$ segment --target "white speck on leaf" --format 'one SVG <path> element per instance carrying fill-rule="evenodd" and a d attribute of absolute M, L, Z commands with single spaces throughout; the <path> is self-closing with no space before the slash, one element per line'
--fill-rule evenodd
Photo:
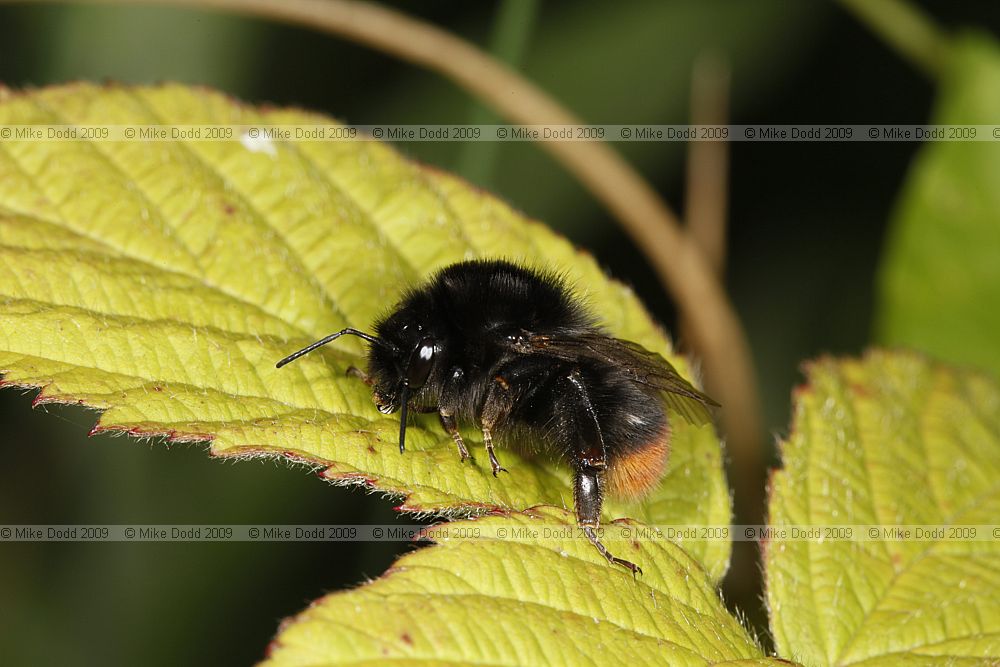
<path fill-rule="evenodd" d="M 271 156 L 276 156 L 277 152 L 275 147 L 270 137 L 261 135 L 256 137 L 252 137 L 247 133 L 243 133 L 240 137 L 241 144 L 250 151 L 256 153 L 264 153 Z"/>

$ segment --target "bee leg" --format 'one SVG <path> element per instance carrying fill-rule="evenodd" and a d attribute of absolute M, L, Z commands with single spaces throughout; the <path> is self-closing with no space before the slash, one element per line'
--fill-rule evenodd
<path fill-rule="evenodd" d="M 500 465 L 495 453 L 492 437 L 491 428 L 484 423 L 482 430 L 485 444 L 491 465 L 492 473 L 495 478 L 499 472 L 509 472 L 508 470 Z"/>
<path fill-rule="evenodd" d="M 510 414 L 513 407 L 513 401 L 508 380 L 502 375 L 497 375 L 489 387 L 483 404 L 482 413 L 480 417 L 484 442 L 490 460 L 493 476 L 497 476 L 500 471 L 509 472 L 500 465 L 495 454 L 492 435 L 493 428 Z"/>
<path fill-rule="evenodd" d="M 642 574 L 641 568 L 632 562 L 613 556 L 600 540 L 596 532 L 599 523 L 603 491 L 603 470 L 595 468 L 579 468 L 576 473 L 574 483 L 574 499 L 578 524 L 588 539 L 608 562 L 629 569 L 633 575 Z"/>
<path fill-rule="evenodd" d="M 438 413 L 442 425 L 446 432 L 452 437 L 456 444 L 460 455 L 460 460 L 464 461 L 470 457 L 468 450 L 458 429 L 454 415 L 448 413 L 443 409 L 439 409 Z"/>
<path fill-rule="evenodd" d="M 613 556 L 600 540 L 596 532 L 599 526 L 604 490 L 604 474 L 607 464 L 605 445 L 599 423 L 588 392 L 578 369 L 574 368 L 566 377 L 565 392 L 559 406 L 565 431 L 572 439 L 569 450 L 576 464 L 574 480 L 574 500 L 577 522 L 588 539 L 608 562 L 629 569 L 634 576 L 642 571 L 635 563 Z"/>
<path fill-rule="evenodd" d="M 456 423 L 455 414 L 461 404 L 463 389 L 464 371 L 457 366 L 452 368 L 443 385 L 436 410 L 443 428 L 453 439 L 458 449 L 461 461 L 471 458 L 467 448 L 459 431 Z"/>
<path fill-rule="evenodd" d="M 347 367 L 346 374 L 349 376 L 356 377 L 370 387 L 373 383 L 372 378 L 364 371 L 354 366 Z"/>

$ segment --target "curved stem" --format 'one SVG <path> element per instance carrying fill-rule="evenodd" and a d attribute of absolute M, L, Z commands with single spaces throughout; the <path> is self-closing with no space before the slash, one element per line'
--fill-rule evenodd
<path fill-rule="evenodd" d="M 604 204 L 644 253 L 691 328 L 692 345 L 703 360 L 707 382 L 724 406 L 722 417 L 734 468 L 756 469 L 762 466 L 760 409 L 749 346 L 740 321 L 721 286 L 697 246 L 679 226 L 676 216 L 642 177 L 607 143 L 553 141 L 540 144 Z M 433 25 L 379 5 L 345 0 L 88 0 L 92 3 L 182 6 L 260 16 L 287 23 L 297 24 L 339 35 L 440 73 L 491 107 L 514 124 L 578 124 L 582 123 L 542 90 L 467 41 Z"/>
<path fill-rule="evenodd" d="M 695 141 L 688 144 L 685 220 L 689 237 L 698 245 L 715 276 L 722 281 L 725 271 L 728 201 L 729 145 L 726 141 Z M 760 459 L 752 460 L 734 457 L 734 465 L 730 470 L 729 479 L 735 495 L 742 502 L 736 509 L 736 520 L 747 523 L 764 523 L 765 464 L 756 424 L 729 422 L 726 429 L 731 449 L 759 452 Z M 696 59 L 692 72 L 690 123 L 694 125 L 728 125 L 728 114 L 730 70 L 728 62 L 720 54 L 704 53 Z M 692 337 L 692 323 L 685 313 L 680 322 L 682 335 Z M 709 376 L 708 391 L 715 391 L 716 376 Z M 741 406 L 737 414 L 756 409 L 754 405 Z"/>

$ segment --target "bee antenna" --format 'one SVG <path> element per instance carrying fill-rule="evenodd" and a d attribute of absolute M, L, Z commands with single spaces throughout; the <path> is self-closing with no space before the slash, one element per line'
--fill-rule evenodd
<path fill-rule="evenodd" d="M 401 390 L 400 397 L 401 404 L 400 411 L 400 424 L 399 447 L 400 453 L 403 454 L 405 449 L 405 440 L 407 417 L 407 405 L 409 394 L 408 388 L 404 385 Z"/>
<path fill-rule="evenodd" d="M 379 338 L 353 328 L 346 328 L 317 341 L 277 362 L 276 368 L 280 368 L 285 365 L 314 350 L 338 338 L 343 335 L 354 335 L 364 339 L 373 344 L 378 344 L 391 347 L 393 349 L 397 349 L 394 345 Z"/>

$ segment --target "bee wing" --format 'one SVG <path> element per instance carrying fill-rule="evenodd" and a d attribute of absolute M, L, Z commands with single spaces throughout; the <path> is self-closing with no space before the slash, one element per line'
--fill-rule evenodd
<path fill-rule="evenodd" d="M 717 402 L 694 387 L 678 373 L 674 367 L 663 357 L 635 343 L 596 333 L 562 335 L 542 334 L 530 335 L 522 345 L 528 348 L 520 351 L 542 353 L 570 361 L 582 358 L 589 358 L 612 364 L 624 371 L 634 382 L 660 390 L 667 405 L 695 425 L 711 422 L 709 407 L 719 407 Z"/>

